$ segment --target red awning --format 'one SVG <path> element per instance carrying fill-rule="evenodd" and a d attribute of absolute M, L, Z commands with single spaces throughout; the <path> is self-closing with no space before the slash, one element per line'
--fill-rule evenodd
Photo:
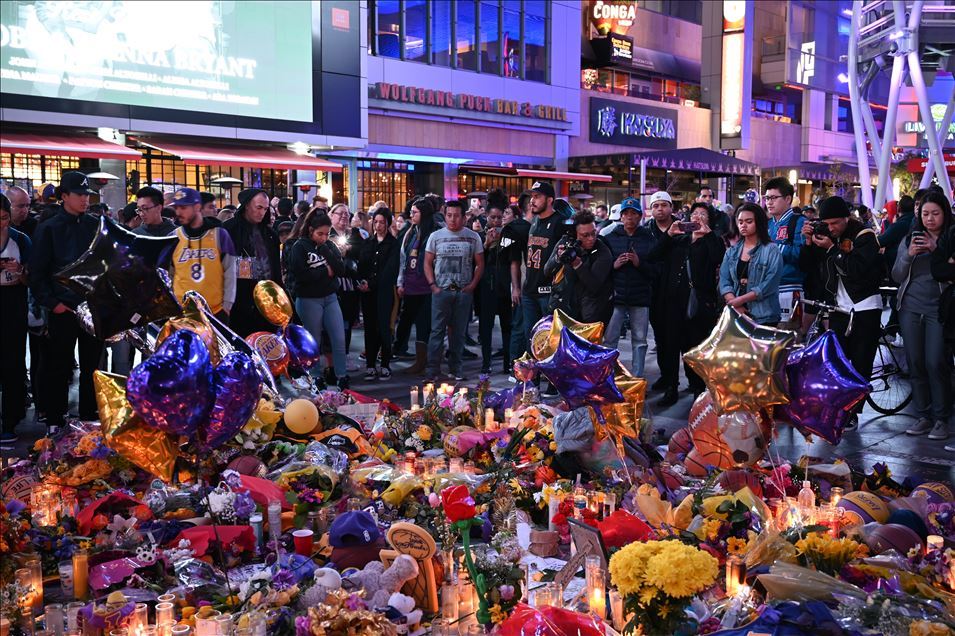
<path fill-rule="evenodd" d="M 68 134 L 64 133 L 25 133 L 0 131 L 0 152 L 7 153 L 54 156 L 69 156 L 85 158 L 128 160 L 137 160 L 142 158 L 141 153 L 133 149 L 83 133 Z"/>
<path fill-rule="evenodd" d="M 177 156 L 186 164 L 212 164 L 234 166 L 249 166 L 263 168 L 294 169 L 339 172 L 343 169 L 343 165 L 308 155 L 300 155 L 285 148 L 263 146 L 259 147 L 235 146 L 198 145 L 151 139 L 141 141 L 144 145 Z"/>
<path fill-rule="evenodd" d="M 469 165 L 459 167 L 459 169 L 467 172 L 497 176 L 513 176 L 539 179 L 578 181 L 611 182 L 613 176 L 598 174 L 565 172 L 504 167 Z"/>

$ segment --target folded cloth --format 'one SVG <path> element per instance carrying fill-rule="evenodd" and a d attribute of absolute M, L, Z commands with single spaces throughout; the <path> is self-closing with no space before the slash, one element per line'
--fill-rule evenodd
<path fill-rule="evenodd" d="M 553 419 L 554 431 L 554 437 L 557 447 L 557 453 L 590 451 L 595 433 L 593 422 L 591 418 L 591 411 L 589 407 L 584 406 L 569 412 L 559 414 Z"/>

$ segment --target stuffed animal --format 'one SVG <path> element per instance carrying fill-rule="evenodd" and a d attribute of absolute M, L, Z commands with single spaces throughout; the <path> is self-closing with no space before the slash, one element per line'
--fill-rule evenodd
<path fill-rule="evenodd" d="M 415 608 L 416 603 L 414 598 L 400 593 L 394 593 L 389 597 L 388 606 L 398 611 L 405 617 L 409 632 L 413 634 L 419 630 L 419 626 L 423 615 L 423 611 Z"/>
<path fill-rule="evenodd" d="M 385 569 L 383 563 L 379 561 L 369 562 L 364 569 L 348 578 L 353 585 L 364 589 L 366 602 L 373 608 L 387 606 L 390 596 L 394 593 L 399 591 L 405 583 L 416 578 L 419 573 L 418 563 L 409 555 L 399 555 L 389 568 Z"/>

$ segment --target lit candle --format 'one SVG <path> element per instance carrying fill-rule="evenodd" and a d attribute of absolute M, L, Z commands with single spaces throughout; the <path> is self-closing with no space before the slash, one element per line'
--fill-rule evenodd
<path fill-rule="evenodd" d="M 729 555 L 726 560 L 726 591 L 728 596 L 735 596 L 740 590 L 745 581 L 746 571 L 745 563 L 742 557 L 737 555 Z"/>
<path fill-rule="evenodd" d="M 423 403 L 426 404 L 430 403 L 432 401 L 434 392 L 434 383 L 426 383 L 423 387 L 422 393 Z"/>
<path fill-rule="evenodd" d="M 507 408 L 504 413 L 504 425 L 508 427 L 512 427 L 513 423 L 513 409 Z"/>
<path fill-rule="evenodd" d="M 935 550 L 942 550 L 944 547 L 944 538 L 939 535 L 928 535 L 926 539 L 926 551 Z"/>
<path fill-rule="evenodd" d="M 28 609 L 32 610 L 34 594 L 32 590 L 32 571 L 28 568 L 21 568 L 14 571 L 14 575 L 16 583 L 26 590 L 23 596 L 18 598 L 18 603 L 21 609 L 21 612 Z"/>
<path fill-rule="evenodd" d="M 73 580 L 74 596 L 76 599 L 83 600 L 87 599 L 89 593 L 88 578 L 89 569 L 88 552 L 82 549 L 77 549 L 72 556 L 73 562 Z"/>
<path fill-rule="evenodd" d="M 35 615 L 39 615 L 43 608 L 43 582 L 42 563 L 39 557 L 35 556 L 31 556 L 26 561 L 26 567 L 31 571 L 31 589 L 33 596 L 33 610 Z"/>
<path fill-rule="evenodd" d="M 613 514 L 615 510 L 616 498 L 616 494 L 612 492 L 608 492 L 603 494 L 603 516 L 605 519 Z"/>
<path fill-rule="evenodd" d="M 413 411 L 418 406 L 419 402 L 419 389 L 417 385 L 413 385 L 410 390 L 410 407 Z"/>
<path fill-rule="evenodd" d="M 830 502 L 833 506 L 837 506 L 841 500 L 844 494 L 844 489 L 840 487 L 830 487 Z"/>
<path fill-rule="evenodd" d="M 597 556 L 587 556 L 585 560 L 585 571 L 588 605 L 591 613 L 602 620 L 606 618 L 606 574 L 601 565 L 601 559 Z"/>
<path fill-rule="evenodd" d="M 130 633 L 137 636 L 142 633 L 143 629 L 148 626 L 148 606 L 144 603 L 136 603 L 130 621 Z"/>
<path fill-rule="evenodd" d="M 486 408 L 485 411 L 485 431 L 494 431 L 496 427 L 495 425 L 494 412 L 493 408 Z"/>
<path fill-rule="evenodd" d="M 174 611 L 174 605 L 170 602 L 157 603 L 155 608 L 156 618 L 156 623 L 161 627 L 171 622 L 175 622 Z"/>

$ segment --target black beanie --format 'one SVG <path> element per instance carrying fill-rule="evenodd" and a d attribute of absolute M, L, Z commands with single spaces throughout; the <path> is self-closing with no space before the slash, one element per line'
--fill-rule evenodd
<path fill-rule="evenodd" d="M 820 203 L 818 208 L 819 214 L 819 219 L 824 220 L 830 219 L 845 218 L 850 216 L 850 208 L 848 204 L 843 198 L 836 196 L 832 196 L 825 199 Z"/>

